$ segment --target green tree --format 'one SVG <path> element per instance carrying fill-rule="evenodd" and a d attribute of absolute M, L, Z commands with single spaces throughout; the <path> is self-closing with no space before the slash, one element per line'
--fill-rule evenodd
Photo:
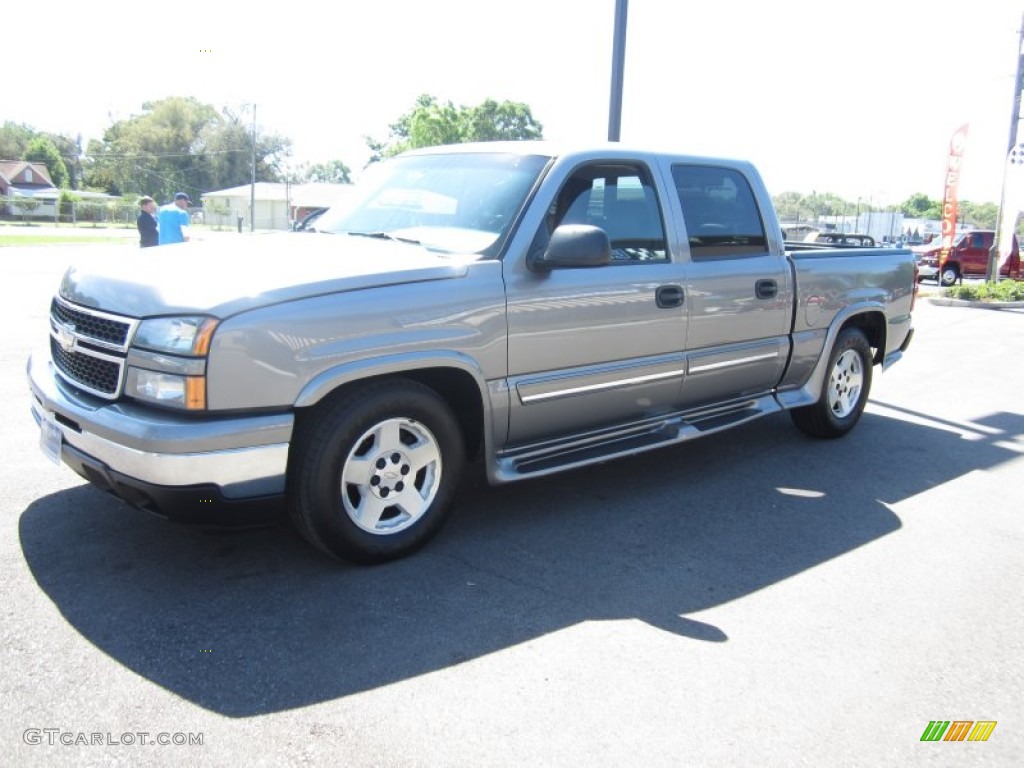
<path fill-rule="evenodd" d="M 50 139 L 58 151 L 66 167 L 68 174 L 68 189 L 80 189 L 84 174 L 82 163 L 83 148 L 81 133 L 72 138 L 61 134 L 46 133 L 42 134 Z"/>
<path fill-rule="evenodd" d="M 81 161 L 82 149 L 80 136 L 74 139 L 64 135 L 38 131 L 27 124 L 20 124 L 6 120 L 0 128 L 0 160 L 30 159 L 34 161 L 42 161 L 46 163 L 56 186 L 62 186 L 54 176 L 55 172 L 53 167 L 45 158 L 27 157 L 30 145 L 39 138 L 48 139 L 56 149 L 57 155 L 64 163 L 66 170 L 68 187 L 77 189 L 83 177 Z"/>
<path fill-rule="evenodd" d="M 364 134 L 364 140 L 370 150 L 371 154 L 369 162 L 371 163 L 379 161 L 387 156 L 388 149 L 388 145 L 386 141 L 379 140 Z"/>
<path fill-rule="evenodd" d="M 922 193 L 915 193 L 897 208 L 905 215 L 910 218 L 941 219 L 942 215 L 942 205 L 941 201 L 932 200 Z"/>
<path fill-rule="evenodd" d="M 802 219 L 806 219 L 809 213 L 804 201 L 804 197 L 800 193 L 793 191 L 789 191 L 773 196 L 773 203 L 778 217 L 781 221 L 794 222 L 798 222 Z"/>
<path fill-rule="evenodd" d="M 534 119 L 527 104 L 506 101 L 500 103 L 489 98 L 476 107 L 456 106 L 450 101 L 442 103 L 434 96 L 425 94 L 418 97 L 412 109 L 389 126 L 389 139 L 383 142 L 366 136 L 367 144 L 371 150 L 371 162 L 414 148 L 477 141 L 539 139 L 543 137 L 541 124 Z"/>
<path fill-rule="evenodd" d="M 963 201 L 959 203 L 960 213 L 960 218 L 966 223 L 978 229 L 994 229 L 996 225 L 998 210 L 998 205 L 991 203 L 974 204 L 968 201 Z"/>
<path fill-rule="evenodd" d="M 850 207 L 849 203 L 833 193 L 821 193 L 814 192 L 804 197 L 801 202 L 802 209 L 806 217 L 813 222 L 822 219 L 844 215 Z"/>
<path fill-rule="evenodd" d="M 29 216 L 34 216 L 36 211 L 40 208 L 41 204 L 39 200 L 28 198 L 18 198 L 16 205 L 21 210 L 23 220 L 27 225 Z"/>
<path fill-rule="evenodd" d="M 240 114 L 225 108 L 217 119 L 204 126 L 194 147 L 194 166 L 197 171 L 194 181 L 197 188 L 205 190 L 217 190 L 246 184 L 252 181 L 253 135 L 252 125 Z M 255 172 L 257 181 L 281 181 L 280 164 L 291 154 L 291 140 L 279 135 L 256 130 Z"/>
<path fill-rule="evenodd" d="M 346 164 L 339 160 L 333 160 L 328 162 L 300 166 L 297 179 L 301 182 L 317 182 L 341 184 L 351 184 L 351 170 Z"/>
<path fill-rule="evenodd" d="M 60 194 L 58 203 L 59 207 L 59 217 L 65 221 L 74 221 L 74 205 L 81 202 L 81 197 L 66 189 L 62 189 Z"/>
<path fill-rule="evenodd" d="M 443 105 L 433 96 L 424 94 L 418 97 L 412 110 L 401 116 L 390 128 L 390 141 L 385 144 L 384 156 L 391 156 L 413 148 L 458 143 L 462 142 L 459 111 L 450 100 Z"/>
<path fill-rule="evenodd" d="M 490 98 L 479 105 L 465 110 L 462 116 L 464 141 L 530 140 L 543 138 L 542 125 L 533 118 L 530 108 L 526 104 L 508 101 L 498 103 Z"/>
<path fill-rule="evenodd" d="M 7 120 L 0 127 L 0 160 L 14 160 L 23 159 L 30 143 L 36 135 L 36 130 L 25 124 L 20 124 Z"/>
<path fill-rule="evenodd" d="M 160 101 L 143 104 L 143 113 L 114 123 L 104 133 L 103 139 L 90 141 L 86 177 L 89 185 L 104 189 L 112 194 L 149 194 L 159 199 L 168 199 L 177 191 L 185 191 L 194 198 L 205 191 L 242 185 L 252 180 L 253 133 L 241 116 L 226 109 L 222 112 L 193 98 L 172 97 Z M 257 181 L 276 181 L 280 176 L 275 168 L 291 151 L 291 141 L 278 135 L 257 132 L 255 145 Z"/>
<path fill-rule="evenodd" d="M 217 118 L 217 110 L 192 98 L 175 97 L 142 105 L 143 113 L 114 123 L 106 130 L 102 140 L 90 142 L 88 153 L 91 161 L 87 174 L 88 183 L 117 195 L 129 192 L 140 192 L 167 199 L 178 189 L 185 189 L 193 161 L 191 155 L 193 144 L 203 127 Z"/>
<path fill-rule="evenodd" d="M 48 136 L 38 135 L 30 141 L 22 159 L 42 163 L 46 166 L 54 186 L 61 189 L 69 188 L 69 176 L 67 168 L 59 151 L 52 140 Z"/>

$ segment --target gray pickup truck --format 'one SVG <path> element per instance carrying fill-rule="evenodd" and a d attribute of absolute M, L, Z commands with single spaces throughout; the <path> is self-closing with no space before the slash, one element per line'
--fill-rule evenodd
<path fill-rule="evenodd" d="M 787 409 L 801 431 L 829 439 L 853 429 L 867 401 L 874 366 L 896 362 L 910 342 L 916 282 L 913 254 L 903 249 L 806 247 L 787 253 L 769 195 L 755 169 L 746 162 L 633 150 L 617 144 L 567 150 L 541 142 L 447 146 L 410 152 L 371 167 L 343 206 L 322 216 L 313 235 L 264 234 L 162 247 L 154 252 L 112 253 L 102 269 L 69 268 L 51 304 L 48 347 L 29 358 L 28 373 L 43 451 L 101 488 L 138 507 L 190 522 L 254 522 L 284 508 L 303 537 L 327 553 L 360 563 L 400 558 L 423 545 L 443 524 L 467 461 L 478 457 L 491 484 L 531 478 L 686 441 Z"/>

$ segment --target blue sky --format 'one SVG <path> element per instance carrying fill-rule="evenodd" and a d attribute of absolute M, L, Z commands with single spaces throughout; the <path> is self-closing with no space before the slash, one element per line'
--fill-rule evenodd
<path fill-rule="evenodd" d="M 363 137 L 386 138 L 387 128 L 423 92 L 467 106 L 489 98 L 527 102 L 550 140 L 601 141 L 607 134 L 614 0 L 459 0 L 260 4 L 209 1 L 201 4 L 103 2 L 92 4 L 51 0 L 45 6 L 59 22 L 46 23 L 38 6 L 19 2 L 4 10 L 7 48 L 1 119 L 27 123 L 38 129 L 97 137 L 113 120 L 139 113 L 143 102 L 173 95 L 193 96 L 218 107 L 257 103 L 257 125 L 293 139 L 295 162 L 340 159 L 357 171 L 369 155 Z M 792 0 L 698 3 L 669 0 L 629 0 L 621 140 L 680 152 L 749 158 L 759 166 L 771 191 L 829 192 L 883 202 L 901 201 L 916 191 L 940 199 L 949 137 L 961 124 L 971 124 L 960 197 L 977 202 L 999 200 L 1010 119 L 1022 8 L 1007 0 L 975 0 L 952 11 L 943 4 L 918 0 L 864 0 L 854 3 Z"/>

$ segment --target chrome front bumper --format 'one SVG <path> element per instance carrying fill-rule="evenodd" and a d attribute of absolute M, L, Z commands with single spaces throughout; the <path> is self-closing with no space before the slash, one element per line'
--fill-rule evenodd
<path fill-rule="evenodd" d="M 45 422 L 60 430 L 60 457 L 81 475 L 82 462 L 99 467 L 104 473 L 133 481 L 135 486 L 152 486 L 163 489 L 214 488 L 223 500 L 236 501 L 284 494 L 289 443 L 294 423 L 291 412 L 250 416 L 199 417 L 164 411 L 129 402 L 112 403 L 75 392 L 56 377 L 48 354 L 41 352 L 31 356 L 26 370 L 33 396 L 32 415 L 41 428 Z"/>

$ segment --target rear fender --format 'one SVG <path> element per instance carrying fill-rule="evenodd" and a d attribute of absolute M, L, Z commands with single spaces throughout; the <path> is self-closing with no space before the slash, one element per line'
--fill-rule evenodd
<path fill-rule="evenodd" d="M 836 315 L 829 327 L 821 355 L 804 385 L 795 389 L 778 392 L 775 397 L 784 408 L 789 409 L 812 404 L 819 400 L 828 376 L 828 364 L 832 349 L 839 334 L 845 327 L 858 327 L 863 330 L 870 344 L 875 349 L 874 364 L 880 363 L 884 354 L 886 339 L 886 324 L 883 304 L 875 302 L 866 302 L 848 307 Z"/>

